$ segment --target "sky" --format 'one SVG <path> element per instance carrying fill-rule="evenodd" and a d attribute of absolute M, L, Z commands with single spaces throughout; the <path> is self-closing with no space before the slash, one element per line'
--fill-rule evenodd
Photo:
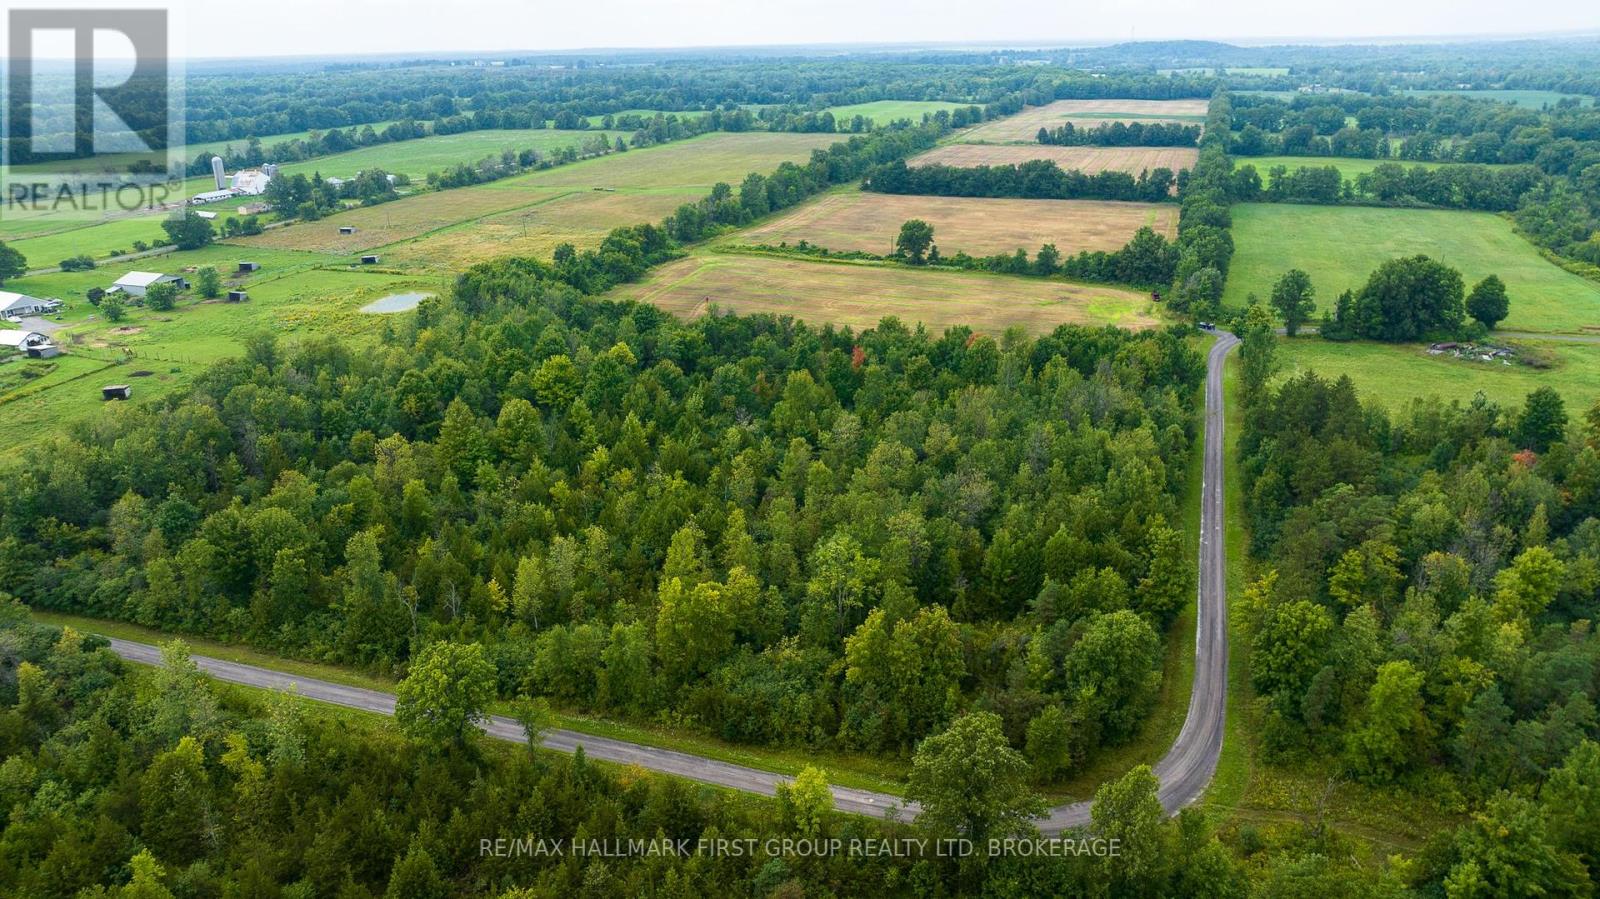
<path fill-rule="evenodd" d="M 461 51 L 480 52 L 592 48 L 687 47 L 836 43 L 997 43 L 1073 45 L 1113 41 L 1182 38 L 1230 40 L 1373 38 L 1403 36 L 1520 35 L 1569 31 L 1600 32 L 1600 6 L 1593 0 L 1493 0 L 1354 0 L 1302 3 L 1279 0 L 986 0 L 804 0 L 785 4 L 761 0 L 322 0 L 189 0 L 186 15 L 192 56 L 237 57 Z"/>

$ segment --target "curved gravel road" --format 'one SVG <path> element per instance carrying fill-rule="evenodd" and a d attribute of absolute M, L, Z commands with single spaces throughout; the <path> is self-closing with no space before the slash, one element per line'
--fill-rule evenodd
<path fill-rule="evenodd" d="M 1208 355 L 1205 394 L 1205 425 L 1195 670 L 1192 695 L 1184 725 L 1168 753 L 1153 769 L 1160 782 L 1158 796 L 1164 808 L 1172 814 L 1196 800 L 1208 785 L 1216 767 L 1222 745 L 1227 679 L 1223 456 L 1224 411 L 1222 374 L 1226 357 L 1239 343 L 1234 335 L 1220 331 Z M 587 756 L 770 797 L 787 776 L 679 752 L 555 728 L 542 735 L 543 748 L 570 753 L 581 745 Z M 304 698 L 391 716 L 396 703 L 394 695 L 197 655 L 192 658 L 201 669 L 218 680 L 268 689 L 294 689 Z M 881 818 L 890 812 L 908 820 L 920 812 L 917 804 L 889 794 L 831 786 L 837 810 Z M 1043 833 L 1052 835 L 1090 824 L 1090 802 L 1084 801 L 1054 807 L 1038 825 Z M 124 659 L 140 664 L 160 665 L 160 648 L 154 645 L 112 638 L 110 647 Z M 516 742 L 527 742 L 520 724 L 510 719 L 495 715 L 480 725 L 491 737 Z"/>

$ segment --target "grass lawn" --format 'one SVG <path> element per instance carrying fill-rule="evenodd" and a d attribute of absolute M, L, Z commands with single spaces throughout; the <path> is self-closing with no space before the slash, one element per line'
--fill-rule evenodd
<path fill-rule="evenodd" d="M 1136 329 L 1158 325 L 1157 313 L 1147 295 L 1111 287 L 1083 285 L 1059 280 L 1017 277 L 972 272 L 920 270 L 901 265 L 828 262 L 774 255 L 704 252 L 657 267 L 645 281 L 616 288 L 608 296 L 650 302 L 676 314 L 695 317 L 715 306 L 745 314 L 764 313 L 787 315 L 819 325 L 828 322 L 860 328 L 874 327 L 885 317 L 894 315 L 910 328 L 921 322 L 936 334 L 959 324 L 997 335 L 1014 324 L 1034 333 L 1048 332 L 1061 324 L 1114 325 Z"/>
<path fill-rule="evenodd" d="M 1290 267 L 1308 271 L 1316 290 L 1320 308 L 1329 308 L 1344 289 L 1358 289 L 1381 263 L 1402 256 L 1426 254 L 1461 271 L 1468 287 L 1489 274 L 1497 274 L 1506 282 L 1511 301 L 1511 313 L 1502 326 L 1509 330 L 1577 332 L 1600 328 L 1600 286 L 1547 262 L 1532 245 L 1515 233 L 1508 221 L 1490 213 L 1453 211 L 1269 204 L 1234 205 L 1232 235 L 1237 248 L 1224 297 L 1225 306 L 1243 306 L 1249 293 L 1268 298 L 1275 280 Z"/>
<path fill-rule="evenodd" d="M 849 105 L 836 106 L 828 108 L 838 122 L 846 122 L 858 115 L 862 116 L 881 126 L 904 118 L 919 124 L 925 114 L 966 107 L 973 104 L 942 101 L 883 100 Z"/>
<path fill-rule="evenodd" d="M 1512 341 L 1515 345 L 1548 360 L 1550 368 L 1463 360 L 1448 356 L 1428 356 L 1425 345 L 1360 342 L 1339 343 L 1310 336 L 1279 340 L 1280 378 L 1312 369 L 1325 377 L 1350 376 L 1364 400 L 1377 399 L 1395 412 L 1414 398 L 1469 402 L 1477 392 L 1504 406 L 1520 406 L 1529 392 L 1542 386 L 1554 387 L 1566 400 L 1569 414 L 1575 418 L 1600 400 L 1600 345 L 1556 342 Z"/>

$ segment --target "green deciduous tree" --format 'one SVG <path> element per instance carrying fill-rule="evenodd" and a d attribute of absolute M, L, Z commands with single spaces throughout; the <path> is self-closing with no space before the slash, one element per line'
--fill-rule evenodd
<path fill-rule="evenodd" d="M 27 260 L 21 252 L 0 241 L 0 285 L 7 280 L 25 275 L 27 269 Z"/>
<path fill-rule="evenodd" d="M 1497 276 L 1491 274 L 1474 286 L 1466 300 L 1466 311 L 1475 320 L 1481 323 L 1487 328 L 1492 329 L 1509 314 L 1509 300 L 1504 282 Z"/>
<path fill-rule="evenodd" d="M 1546 386 L 1535 389 L 1526 396 L 1524 407 L 1516 421 L 1516 438 L 1521 446 L 1539 452 L 1545 452 L 1552 444 L 1564 440 L 1568 418 L 1561 395 L 1553 388 Z"/>
<path fill-rule="evenodd" d="M 495 669 L 480 644 L 437 642 L 428 645 L 412 660 L 408 674 L 397 687 L 395 717 L 401 728 L 413 738 L 433 744 L 462 743 L 496 695 Z"/>
<path fill-rule="evenodd" d="M 175 282 L 159 282 L 148 287 L 144 298 L 146 307 L 154 311 L 169 311 L 175 308 L 178 291 Z"/>
<path fill-rule="evenodd" d="M 1029 762 L 1006 741 L 999 716 L 988 712 L 974 712 L 956 719 L 945 732 L 926 738 L 917 749 L 907 787 L 907 797 L 922 804 L 920 823 L 937 833 L 950 836 L 960 835 L 979 843 L 988 838 L 1031 832 L 1033 820 L 1044 813 L 1046 803 L 1028 788 Z"/>
<path fill-rule="evenodd" d="M 1415 761 L 1429 739 L 1430 729 L 1424 710 L 1421 690 L 1424 677 L 1409 661 L 1398 660 L 1385 663 L 1378 668 L 1376 679 L 1368 693 L 1366 706 L 1357 725 L 1346 735 L 1345 748 L 1347 763 L 1357 775 L 1375 782 L 1386 782 Z"/>
<path fill-rule="evenodd" d="M 1315 310 L 1315 290 L 1307 273 L 1298 269 L 1290 269 L 1279 278 L 1271 291 L 1270 302 L 1284 323 L 1288 336 L 1294 336 Z"/>
<path fill-rule="evenodd" d="M 194 250 L 208 245 L 213 241 L 215 234 L 211 223 L 200 216 L 192 209 L 187 209 L 180 215 L 169 217 L 162 222 L 162 227 L 171 242 L 180 250 Z"/>
<path fill-rule="evenodd" d="M 197 271 L 196 286 L 201 296 L 208 299 L 215 298 L 220 295 L 222 288 L 222 282 L 221 277 L 216 268 L 211 266 L 203 266 Z"/>
<path fill-rule="evenodd" d="M 926 262 L 934 240 L 934 228 L 928 222 L 918 219 L 912 219 L 903 223 L 895 242 L 895 254 L 912 264 L 920 265 Z"/>

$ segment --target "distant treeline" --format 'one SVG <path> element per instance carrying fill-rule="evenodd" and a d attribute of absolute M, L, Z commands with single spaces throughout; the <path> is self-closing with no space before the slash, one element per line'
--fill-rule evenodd
<path fill-rule="evenodd" d="M 1090 175 L 1078 170 L 1063 171 L 1053 160 L 1033 160 L 1015 165 L 964 167 L 937 165 L 909 167 L 901 158 L 869 170 L 863 181 L 863 189 L 883 193 L 970 197 L 1042 199 L 1088 199 L 1155 202 L 1171 201 L 1175 185 L 1181 192 L 1187 173 L 1162 167 L 1145 171 L 1136 177 L 1126 172 L 1106 170 Z"/>
<path fill-rule="evenodd" d="M 1055 129 L 1040 128 L 1037 137 L 1039 144 L 1069 146 L 1146 146 L 1153 147 L 1176 146 L 1195 146 L 1202 132 L 1201 126 L 1161 122 L 1107 123 L 1092 127 L 1079 128 L 1070 121 Z"/>
<path fill-rule="evenodd" d="M 1396 163 L 1386 163 L 1346 181 L 1336 166 L 1271 167 L 1264 186 L 1254 165 L 1241 165 L 1235 172 L 1235 199 L 1241 202 L 1281 202 L 1323 204 L 1351 203 L 1364 205 L 1417 206 L 1499 212 L 1517 210 L 1520 196 L 1540 182 L 1542 177 L 1532 165 L 1501 168 L 1478 165 L 1406 166 Z"/>

